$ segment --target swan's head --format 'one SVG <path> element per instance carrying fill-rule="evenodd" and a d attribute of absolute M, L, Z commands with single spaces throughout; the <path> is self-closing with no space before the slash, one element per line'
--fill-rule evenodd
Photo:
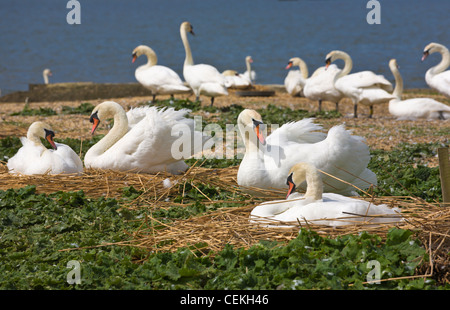
<path fill-rule="evenodd" d="M 139 45 L 133 50 L 132 55 L 132 63 L 134 63 L 136 59 L 142 55 L 147 55 L 148 57 L 152 57 L 152 58 L 154 62 L 157 61 L 156 54 L 154 51 L 154 50 L 147 46 L 143 45 Z"/>
<path fill-rule="evenodd" d="M 396 59 L 391 59 L 389 63 L 389 66 L 391 70 L 395 70 L 399 68 L 398 64 L 397 63 Z"/>
<path fill-rule="evenodd" d="M 326 68 L 328 68 L 330 64 L 338 59 L 342 59 L 349 58 L 349 55 L 346 53 L 342 51 L 338 50 L 334 50 L 327 54 L 325 62 L 326 64 Z"/>
<path fill-rule="evenodd" d="M 286 69 L 289 69 L 295 66 L 299 66 L 301 61 L 302 60 L 298 57 L 292 57 L 294 58 L 290 58 L 286 67 Z"/>
<path fill-rule="evenodd" d="M 436 52 L 440 52 L 448 49 L 444 46 L 438 43 L 433 42 L 431 43 L 430 43 L 424 48 L 423 55 L 421 60 L 423 61 L 431 54 Z"/>
<path fill-rule="evenodd" d="M 36 138 L 40 139 L 41 138 L 42 138 L 48 141 L 52 147 L 56 150 L 58 148 L 57 147 L 53 139 L 55 135 L 53 129 L 47 124 L 44 122 L 38 121 L 31 124 L 29 128 L 27 134 L 27 138 L 32 141 Z"/>
<path fill-rule="evenodd" d="M 193 26 L 189 23 L 191 22 L 186 21 L 182 23 L 180 27 L 180 30 L 191 33 L 192 35 L 196 35 L 195 34 L 193 30 Z"/>
<path fill-rule="evenodd" d="M 43 75 L 48 76 L 52 76 L 52 73 L 50 69 L 44 69 L 43 71 Z"/>
<path fill-rule="evenodd" d="M 302 162 L 294 165 L 290 170 L 287 178 L 286 183 L 289 189 L 288 190 L 287 196 L 286 198 L 290 196 L 291 194 L 295 192 L 297 186 L 304 182 L 306 180 L 307 174 L 311 173 L 318 174 L 317 170 L 314 165 L 308 163 Z"/>
<path fill-rule="evenodd" d="M 257 137 L 261 144 L 265 145 L 266 142 L 263 134 L 261 129 L 261 125 L 263 124 L 262 118 L 260 114 L 254 110 L 250 109 L 245 109 L 239 114 L 238 121 L 238 125 L 243 127 L 244 128 L 252 128 L 256 134 Z"/>
<path fill-rule="evenodd" d="M 247 61 L 245 62 L 253 63 L 253 60 L 251 56 L 246 56 L 245 60 Z"/>
<path fill-rule="evenodd" d="M 237 71 L 233 70 L 224 70 L 226 71 L 222 72 L 222 75 L 227 76 L 237 76 L 240 74 Z"/>
<path fill-rule="evenodd" d="M 112 101 L 105 101 L 95 107 L 92 112 L 89 120 L 93 125 L 91 130 L 91 134 L 94 134 L 95 131 L 99 125 L 101 120 L 103 120 L 114 117 L 118 110 L 122 109 L 123 110 L 121 106 L 117 103 Z"/>

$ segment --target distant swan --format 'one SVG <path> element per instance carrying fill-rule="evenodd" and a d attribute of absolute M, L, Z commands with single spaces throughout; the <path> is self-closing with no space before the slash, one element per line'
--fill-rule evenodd
<path fill-rule="evenodd" d="M 445 71 L 450 65 L 450 52 L 444 45 L 436 43 L 429 43 L 424 49 L 422 60 L 423 62 L 431 53 L 439 52 L 442 56 L 441 62 L 437 65 L 431 68 L 426 72 L 425 79 L 428 85 L 432 88 L 438 91 L 448 97 L 450 97 L 450 70 Z"/>
<path fill-rule="evenodd" d="M 153 49 L 144 45 L 140 45 L 133 50 L 132 55 L 132 62 L 134 63 L 137 58 L 142 55 L 146 55 L 148 60 L 147 64 L 138 67 L 135 71 L 135 77 L 138 82 L 153 93 L 153 102 L 158 94 L 165 95 L 163 94 L 171 95 L 181 93 L 186 93 L 190 91 L 190 88 L 184 85 L 178 74 L 173 70 L 165 66 L 157 65 L 157 56 Z"/>
<path fill-rule="evenodd" d="M 50 126 L 43 122 L 37 121 L 30 125 L 27 133 L 27 137 L 21 137 L 22 146 L 15 155 L 8 160 L 7 166 L 10 173 L 17 173 L 26 175 L 43 174 L 78 174 L 83 172 L 83 165 L 81 160 L 77 154 L 67 145 L 53 142 L 54 132 Z M 46 139 L 54 149 L 47 149 L 41 142 L 41 138 Z"/>
<path fill-rule="evenodd" d="M 403 80 L 400 74 L 396 59 L 390 59 L 389 66 L 395 78 L 396 84 L 393 94 L 397 97 L 389 102 L 389 113 L 400 119 L 414 120 L 419 118 L 430 119 L 450 119 L 450 106 L 437 101 L 431 98 L 415 98 L 404 100 L 401 99 L 403 90 Z"/>
<path fill-rule="evenodd" d="M 206 64 L 194 64 L 191 50 L 187 36 L 188 31 L 189 33 L 194 34 L 192 25 L 188 21 L 181 23 L 180 30 L 180 34 L 185 50 L 186 55 L 183 68 L 183 74 L 186 81 L 192 89 L 198 102 L 200 94 L 211 97 L 211 106 L 213 105 L 215 97 L 224 95 L 228 95 L 225 77 L 213 66 Z"/>
<path fill-rule="evenodd" d="M 266 139 L 261 128 L 264 124 L 260 114 L 250 109 L 246 109 L 238 116 L 238 127 L 245 145 L 245 153 L 238 170 L 237 179 L 238 184 L 243 188 L 278 189 L 286 188 L 285 178 L 289 170 L 297 162 L 309 162 L 330 175 L 323 175 L 327 191 L 343 194 L 351 194 L 356 191 L 356 187 L 362 189 L 368 188 L 372 184 L 376 185 L 377 181 L 376 176 L 367 166 L 370 160 L 369 148 L 361 137 L 352 135 L 342 125 L 334 126 L 325 134 L 319 131 L 322 127 L 314 123 L 312 119 L 307 118 L 299 121 L 285 124 L 273 131 Z"/>
<path fill-rule="evenodd" d="M 353 65 L 351 57 L 346 53 L 342 51 L 331 51 L 326 57 L 326 66 L 329 66 L 334 60 L 341 59 L 345 61 L 345 65 L 341 72 L 337 73 L 334 80 L 335 87 L 347 97 L 351 99 L 354 105 L 354 117 L 357 118 L 357 105 L 360 104 L 366 105 L 370 107 L 370 112 L 369 117 L 371 118 L 373 114 L 373 105 L 378 104 L 385 103 L 396 97 L 388 92 L 392 91 L 392 84 L 381 75 L 377 75 L 371 71 L 363 71 L 351 74 L 349 74 Z"/>
<path fill-rule="evenodd" d="M 401 221 L 399 213 L 399 209 L 392 209 L 385 205 L 375 205 L 370 202 L 358 199 L 343 196 L 338 194 L 330 193 L 323 193 L 323 183 L 320 175 L 317 169 L 313 165 L 306 163 L 298 163 L 290 169 L 286 182 L 289 188 L 286 200 L 269 201 L 255 207 L 251 212 L 250 219 L 254 222 L 266 223 L 268 226 L 275 225 L 280 225 L 295 226 L 299 223 L 306 223 L 333 226 L 339 226 L 357 224 L 363 222 L 370 224 L 381 223 L 391 223 Z M 306 194 L 302 195 L 295 191 L 298 185 L 303 183 L 306 179 Z"/>
<path fill-rule="evenodd" d="M 47 68 L 48 69 L 44 69 L 43 72 L 43 76 L 44 82 L 45 84 L 49 84 L 49 78 L 47 77 L 52 76 L 52 74 L 51 70 Z"/>
<path fill-rule="evenodd" d="M 252 85 L 257 78 L 257 75 L 255 71 L 251 69 L 251 63 L 253 63 L 253 58 L 250 56 L 246 56 L 245 60 L 246 66 L 246 71 L 242 74 L 249 79 L 251 80 Z"/>
<path fill-rule="evenodd" d="M 289 95 L 293 96 L 301 96 L 303 88 L 308 78 L 308 69 L 306 64 L 301 58 L 297 57 L 292 57 L 289 61 L 286 67 L 286 69 L 289 70 L 286 78 L 285 76 L 284 85 L 286 90 Z M 290 70 L 291 68 L 298 66 L 300 70 Z"/>
<path fill-rule="evenodd" d="M 225 70 L 222 74 L 225 78 L 227 82 L 226 83 L 227 87 L 230 88 L 241 89 L 245 89 L 251 87 L 252 83 L 251 83 L 250 79 L 234 70 Z"/>
<path fill-rule="evenodd" d="M 172 131 L 178 126 L 187 128 L 194 139 L 197 134 L 201 142 L 199 146 L 201 148 L 204 141 L 201 133 L 194 131 L 194 121 L 184 117 L 190 111 L 185 109 L 177 111 L 172 108 L 166 109 L 158 109 L 154 106 L 132 109 L 126 113 L 118 103 L 111 101 L 105 101 L 94 108 L 90 117 L 93 126 L 91 132 L 94 133 L 100 122 L 109 118 L 114 118 L 114 124 L 109 133 L 87 151 L 84 161 L 87 168 L 95 168 L 148 173 L 154 173 L 164 171 L 174 174 L 183 173 L 189 166 L 181 159 L 174 158 L 171 145 L 180 138 L 172 135 Z M 188 157 L 200 150 L 191 146 Z"/>

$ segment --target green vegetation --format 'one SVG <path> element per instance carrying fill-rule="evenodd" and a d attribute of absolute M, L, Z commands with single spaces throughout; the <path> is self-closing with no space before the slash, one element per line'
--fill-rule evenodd
<path fill-rule="evenodd" d="M 378 186 L 374 191 L 375 195 L 409 196 L 420 197 L 430 202 L 437 201 L 442 201 L 442 196 L 439 173 L 439 167 L 427 167 L 423 162 L 428 158 L 436 156 L 438 147 L 444 147 L 437 143 L 424 143 L 410 144 L 402 143 L 392 150 L 388 151 L 378 150 L 371 150 L 372 157 L 369 168 L 376 173 L 378 180 Z"/>
<path fill-rule="evenodd" d="M 375 260 L 380 263 L 381 279 L 412 276 L 416 268 L 427 260 L 427 255 L 410 231 L 392 229 L 384 242 L 379 236 L 364 233 L 332 239 L 322 237 L 311 231 L 301 230 L 297 238 L 285 245 L 274 242 L 263 242 L 248 249 L 237 248 L 227 245 L 222 251 L 202 256 L 184 248 L 172 253 L 150 253 L 130 246 L 108 245 L 99 245 L 129 240 L 130 236 L 124 231 L 135 231 L 142 223 L 142 215 L 148 209 L 131 210 L 121 207 L 121 202 L 113 199 L 92 199 L 85 196 L 82 191 L 69 193 L 59 192 L 49 195 L 37 194 L 34 187 L 27 187 L 17 190 L 0 191 L 0 289 L 271 289 L 432 289 L 437 287 L 432 280 L 416 279 L 403 279 L 383 281 L 379 284 L 363 284 L 370 278 L 370 272 L 374 268 L 368 263 Z M 67 263 L 74 260 L 80 263 L 81 284 L 68 284 L 67 277 L 71 269 L 67 267 Z M 160 215 L 153 211 L 152 216 L 159 220 L 177 219 L 181 214 L 161 211 Z M 187 200 L 200 202 L 201 198 L 192 196 Z M 213 196 L 222 194 L 211 189 Z"/>

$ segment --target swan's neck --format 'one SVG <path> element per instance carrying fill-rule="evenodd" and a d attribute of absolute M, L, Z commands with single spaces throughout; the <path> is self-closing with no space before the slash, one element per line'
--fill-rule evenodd
<path fill-rule="evenodd" d="M 247 71 L 249 74 L 250 80 L 251 78 L 251 64 L 249 60 L 246 60 L 246 67 Z"/>
<path fill-rule="evenodd" d="M 450 65 L 450 54 L 449 50 L 445 47 L 443 46 L 439 46 L 437 50 L 442 56 L 441 62 L 435 66 L 430 69 L 430 72 L 434 75 L 438 74 L 446 70 Z"/>
<path fill-rule="evenodd" d="M 308 78 L 309 73 L 308 68 L 306 64 L 303 60 L 300 60 L 298 65 L 302 75 L 305 80 Z"/>
<path fill-rule="evenodd" d="M 125 111 L 119 109 L 115 111 L 114 118 L 114 124 L 112 128 L 105 137 L 104 137 L 87 151 L 86 157 L 90 156 L 98 156 L 104 153 L 119 140 L 127 133 L 128 129 L 128 120 Z"/>
<path fill-rule="evenodd" d="M 144 52 L 147 57 L 148 61 L 147 61 L 146 65 L 143 66 L 147 67 L 151 67 L 155 65 L 157 65 L 157 60 L 158 62 L 157 55 L 155 53 L 148 50 L 144 50 L 146 51 Z"/>
<path fill-rule="evenodd" d="M 316 200 L 320 200 L 322 199 L 323 189 L 323 183 L 318 171 L 315 169 L 307 169 L 306 172 L 306 179 L 307 187 L 306 192 L 304 196 L 306 198 L 310 198 Z"/>
<path fill-rule="evenodd" d="M 43 76 L 45 85 L 46 84 L 50 83 L 49 82 L 48 75 L 44 73 Z"/>
<path fill-rule="evenodd" d="M 241 124 L 238 125 L 242 140 L 244 141 L 245 149 L 245 155 L 258 155 L 259 153 L 258 143 L 258 139 L 254 130 L 254 129 L 249 126 L 244 126 Z"/>
<path fill-rule="evenodd" d="M 194 65 L 193 57 L 187 36 L 187 31 L 183 29 L 180 29 L 180 35 L 184 46 L 186 57 L 185 56 L 184 66 L 187 66 Z"/>
<path fill-rule="evenodd" d="M 45 148 L 45 147 L 40 139 L 40 137 L 33 132 L 28 131 L 27 134 L 27 139 L 35 144 L 35 146 Z"/>
<path fill-rule="evenodd" d="M 337 74 L 336 75 L 334 81 L 350 73 L 353 65 L 352 60 L 349 55 L 345 54 L 339 54 L 339 57 L 337 58 L 344 60 L 344 68 Z"/>
<path fill-rule="evenodd" d="M 391 68 L 391 70 L 394 76 L 396 85 L 395 86 L 393 93 L 393 95 L 397 97 L 399 99 L 401 99 L 403 91 L 403 80 L 401 75 L 397 67 L 393 67 L 395 68 Z"/>

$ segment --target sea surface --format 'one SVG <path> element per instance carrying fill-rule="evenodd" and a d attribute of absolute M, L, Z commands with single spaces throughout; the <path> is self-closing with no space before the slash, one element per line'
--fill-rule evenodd
<path fill-rule="evenodd" d="M 80 24 L 69 24 L 66 17 L 73 7 L 67 8 L 67 0 L 0 0 L 0 87 L 2 94 L 28 89 L 29 83 L 43 83 L 42 72 L 47 67 L 53 71 L 50 83 L 87 81 L 102 83 L 114 83 L 135 82 L 134 70 L 146 61 L 142 56 L 132 65 L 131 52 L 137 45 L 144 44 L 153 48 L 158 56 L 158 63 L 173 68 L 183 79 L 182 70 L 185 55 L 179 32 L 179 26 L 184 21 L 190 21 L 194 28 L 195 35 L 189 37 L 195 63 L 207 63 L 216 66 L 221 71 L 229 69 L 245 72 L 245 56 L 250 55 L 255 59 L 251 68 L 257 72 L 257 84 L 282 84 L 287 72 L 285 67 L 290 57 L 301 57 L 308 65 L 310 74 L 318 67 L 323 66 L 326 54 L 332 50 L 339 49 L 348 52 L 352 57 L 354 64 L 352 72 L 364 70 L 372 70 L 394 81 L 387 64 L 391 58 L 397 58 L 406 88 L 427 88 L 424 78 L 426 70 L 440 61 L 440 56 L 435 54 L 421 63 L 422 50 L 429 42 L 438 42 L 450 48 L 450 0 L 380 0 L 380 24 L 369 24 L 366 17 L 374 7 L 367 8 L 368 0 L 148 0 L 80 0 Z M 341 68 L 344 62 L 337 61 Z"/>

